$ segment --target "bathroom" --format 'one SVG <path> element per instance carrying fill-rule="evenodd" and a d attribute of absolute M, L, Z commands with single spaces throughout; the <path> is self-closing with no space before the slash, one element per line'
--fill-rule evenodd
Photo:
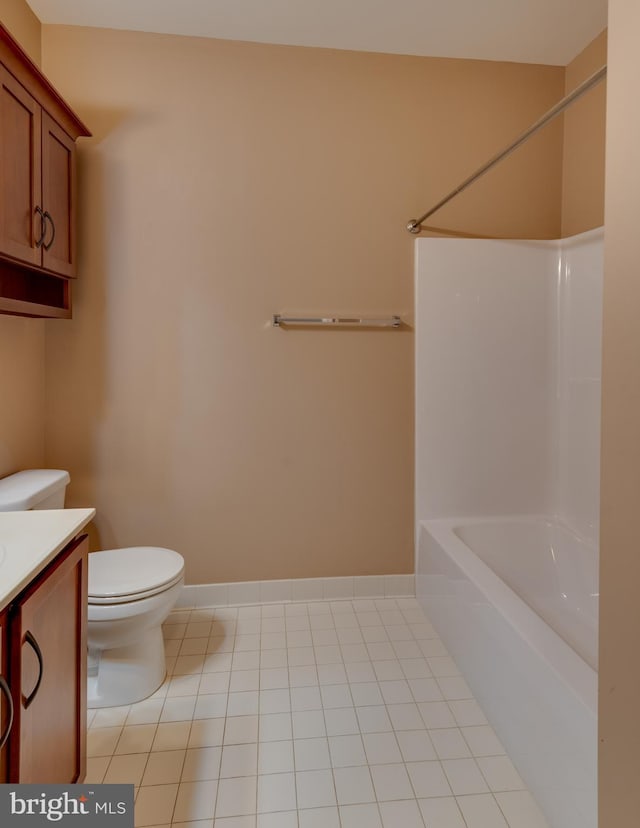
<path fill-rule="evenodd" d="M 210 606 L 269 602 L 320 599 L 318 579 L 330 579 L 327 595 L 337 601 L 411 589 L 414 566 L 414 238 L 405 232 L 405 223 L 435 202 L 603 63 L 608 62 L 601 546 L 601 673 L 600 826 L 623 826 L 635 809 L 634 707 L 638 680 L 631 653 L 637 612 L 630 585 L 635 581 L 636 393 L 629 367 L 637 362 L 632 276 L 635 231 L 625 223 L 635 214 L 637 121 L 633 119 L 637 57 L 628 37 L 640 28 L 636 13 L 611 0 L 607 34 L 591 20 L 570 21 L 563 58 L 499 52 L 449 56 L 432 48 L 428 56 L 383 53 L 352 42 L 330 44 L 334 49 L 252 42 L 249 33 L 219 40 L 132 31 L 136 26 L 54 16 L 55 4 L 25 2 L 1 2 L 0 18 L 94 134 L 78 141 L 78 270 L 71 321 L 1 316 L 0 476 L 31 467 L 69 469 L 68 506 L 98 509 L 90 530 L 91 550 L 151 545 L 175 548 L 185 557 L 187 585 L 207 585 L 200 598 Z M 604 85 L 600 86 L 430 220 L 428 235 L 548 240 L 575 235 L 604 224 Z M 399 314 L 404 325 L 392 330 L 273 328 L 272 314 L 332 314 L 337 312 L 377 317 Z"/>

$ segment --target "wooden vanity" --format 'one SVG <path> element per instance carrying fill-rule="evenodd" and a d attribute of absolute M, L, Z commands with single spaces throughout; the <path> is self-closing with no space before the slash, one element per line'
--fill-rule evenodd
<path fill-rule="evenodd" d="M 86 659 L 88 538 L 80 532 L 93 515 L 93 509 L 0 513 L 0 723 L 0 782 L 51 783 L 70 783 L 83 781 L 86 765 Z"/>

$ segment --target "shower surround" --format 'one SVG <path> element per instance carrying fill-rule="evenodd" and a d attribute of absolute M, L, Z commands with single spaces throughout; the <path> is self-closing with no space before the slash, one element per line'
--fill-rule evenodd
<path fill-rule="evenodd" d="M 416 283 L 416 593 L 553 828 L 595 828 L 597 821 L 597 630 L 601 324 L 603 261 L 603 229 L 559 241 L 418 239 L 417 244 Z"/>

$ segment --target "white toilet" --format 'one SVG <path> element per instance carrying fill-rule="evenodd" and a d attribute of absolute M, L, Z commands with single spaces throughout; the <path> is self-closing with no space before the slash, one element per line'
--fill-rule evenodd
<path fill-rule="evenodd" d="M 134 547 L 97 552 L 89 555 L 88 652 L 88 708 L 96 708 L 130 704 L 148 697 L 161 685 L 165 677 L 165 656 L 161 625 L 179 597 L 184 581 L 184 561 L 181 555 L 173 550 L 155 547 Z M 58 509 L 64 507 L 65 490 L 70 481 L 69 472 L 58 470 L 28 470 L 0 479 L 0 511 L 21 511 L 33 509 Z"/>

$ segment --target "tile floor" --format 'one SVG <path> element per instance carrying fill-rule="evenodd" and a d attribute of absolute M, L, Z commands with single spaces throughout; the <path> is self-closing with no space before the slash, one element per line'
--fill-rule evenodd
<path fill-rule="evenodd" d="M 453 662 L 414 598 L 399 598 L 279 604 L 174 611 L 165 625 L 168 678 L 152 698 L 130 706 L 89 711 L 88 782 L 128 782 L 136 784 L 136 828 L 439 828 L 546 828 L 545 822 Z"/>

